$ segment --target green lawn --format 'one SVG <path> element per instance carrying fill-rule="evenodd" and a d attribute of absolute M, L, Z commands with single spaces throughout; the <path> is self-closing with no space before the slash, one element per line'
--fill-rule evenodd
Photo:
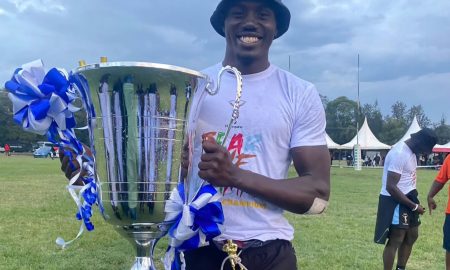
<path fill-rule="evenodd" d="M 80 224 L 74 219 L 75 207 L 65 187 L 64 177 L 59 170 L 59 161 L 48 159 L 36 159 L 26 156 L 14 156 L 7 158 L 1 155 L 0 163 L 0 269 L 130 269 L 133 259 L 134 251 L 132 246 L 106 223 L 102 219 L 97 211 L 93 219 L 95 230 L 85 234 L 68 249 L 62 250 L 56 246 L 55 240 L 59 235 L 68 241 L 77 234 Z M 347 168 L 332 168 L 332 189 L 330 205 L 326 213 L 320 216 L 301 216 L 288 213 L 287 216 L 295 228 L 296 232 L 294 243 L 300 269 L 381 269 L 381 255 L 384 247 L 373 243 L 373 233 L 382 171 L 378 169 L 364 169 L 358 172 Z M 443 190 L 437 197 L 439 208 L 433 215 L 424 215 L 420 229 L 420 237 L 414 248 L 407 269 L 423 270 L 444 269 L 444 252 L 441 246 L 442 238 L 442 228 L 447 192 Z M 429 187 L 437 172 L 432 170 L 418 170 L 418 188 L 423 204 Z M 160 257 L 165 249 L 166 241 L 161 241 L 157 251 Z"/>

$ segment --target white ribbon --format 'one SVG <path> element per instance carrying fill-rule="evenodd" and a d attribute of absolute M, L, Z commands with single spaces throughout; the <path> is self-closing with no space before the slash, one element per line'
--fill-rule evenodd
<path fill-rule="evenodd" d="M 76 204 L 82 221 L 79 232 L 73 240 L 67 242 L 58 236 L 56 243 L 64 248 L 80 236 L 86 227 L 87 230 L 92 230 L 93 226 L 90 220 L 93 204 L 97 203 L 103 214 L 103 208 L 101 204 L 101 195 L 99 183 L 95 181 L 93 165 L 93 159 L 86 154 L 85 149 L 79 149 L 81 144 L 76 138 L 73 129 L 75 122 L 73 113 L 81 109 L 72 104 L 79 98 L 75 84 L 69 84 L 69 76 L 65 70 L 53 69 L 48 73 L 46 73 L 42 60 L 37 60 L 23 65 L 21 69 L 17 69 L 11 80 L 6 83 L 6 89 L 10 92 L 8 96 L 12 102 L 15 120 L 21 124 L 24 130 L 42 135 L 47 134 L 52 141 L 59 135 L 61 148 L 70 148 L 77 149 L 75 158 L 78 164 L 82 167 L 76 175 L 71 178 L 67 187 L 69 192 Z M 82 170 L 88 172 L 84 178 L 85 186 L 74 186 L 75 182 L 79 179 Z M 87 195 L 88 200 L 84 200 L 84 195 Z M 83 157 L 85 158 L 91 161 L 84 161 Z M 35 118 L 39 115 L 39 120 Z"/>
<path fill-rule="evenodd" d="M 194 200 L 190 204 L 186 204 L 180 196 L 178 188 L 175 188 L 172 192 L 168 201 L 166 201 L 165 210 L 166 214 L 165 221 L 173 221 L 181 215 L 178 225 L 174 230 L 172 234 L 169 235 L 169 248 L 165 255 L 163 262 L 166 270 L 172 269 L 171 267 L 176 255 L 176 248 L 182 245 L 186 241 L 198 235 L 198 248 L 209 244 L 206 240 L 206 236 L 199 227 L 193 230 L 195 215 L 191 208 L 198 210 L 210 203 L 215 202 L 220 202 L 221 194 L 217 192 L 214 195 L 207 192 L 201 194 Z M 184 261 L 181 252 L 180 257 L 182 262 Z M 221 232 L 223 227 L 219 224 L 218 224 Z M 182 268 L 183 270 L 186 264 L 182 263 Z"/>
<path fill-rule="evenodd" d="M 13 111 L 14 115 L 37 100 L 49 100 L 49 109 L 45 118 L 40 120 L 36 120 L 35 116 L 29 108 L 27 116 L 22 123 L 23 130 L 43 135 L 48 131 L 48 129 L 54 120 L 60 129 L 65 130 L 66 128 L 66 118 L 72 117 L 74 112 L 78 111 L 80 109 L 71 103 L 76 99 L 75 91 L 69 87 L 68 91 L 65 93 L 68 95 L 69 103 L 54 93 L 48 94 L 43 93 L 38 87 L 43 83 L 46 74 L 42 60 L 36 60 L 34 61 L 23 65 L 21 70 L 20 70 L 13 75 L 15 80 L 21 85 L 25 87 L 33 93 L 30 93 L 19 90 L 18 91 L 19 96 L 9 92 L 8 96 L 13 104 Z M 68 76 L 67 72 L 63 70 L 57 70 L 60 72 L 67 78 Z"/>

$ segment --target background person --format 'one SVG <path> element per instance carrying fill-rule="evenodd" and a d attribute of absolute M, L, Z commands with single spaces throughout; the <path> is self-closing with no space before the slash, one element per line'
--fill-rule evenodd
<path fill-rule="evenodd" d="M 51 159 L 53 160 L 57 155 L 56 146 L 51 146 L 50 153 Z"/>
<path fill-rule="evenodd" d="M 5 156 L 10 156 L 11 154 L 11 149 L 9 145 L 10 144 L 5 144 L 4 146 L 5 152 Z"/>
<path fill-rule="evenodd" d="M 434 199 L 434 197 L 444 186 L 450 178 L 450 155 L 447 156 L 440 170 L 432 184 L 429 191 L 427 198 L 429 210 L 431 216 L 432 211 L 436 209 L 437 205 Z M 447 207 L 445 211 L 446 215 L 443 230 L 443 247 L 446 251 L 446 269 L 450 270 L 450 186 L 449 186 Z"/>
<path fill-rule="evenodd" d="M 374 158 L 374 164 L 375 166 L 379 166 L 380 165 L 380 161 L 381 159 L 379 155 L 378 156 L 378 152 Z"/>
<path fill-rule="evenodd" d="M 432 149 L 437 141 L 437 135 L 430 129 L 425 128 L 417 132 L 412 134 L 410 139 L 395 145 L 388 153 L 385 160 L 382 179 L 382 186 L 380 194 L 374 240 L 376 243 L 383 244 L 388 240 L 383 253 L 383 264 L 385 270 L 392 270 L 396 254 L 397 254 L 397 270 L 404 270 L 412 250 L 413 245 L 418 237 L 418 227 L 420 223 L 419 215 L 423 214 L 425 209 L 419 202 L 416 186 L 417 177 L 416 173 L 417 165 L 417 159 L 416 155 L 423 153 L 431 153 Z"/>

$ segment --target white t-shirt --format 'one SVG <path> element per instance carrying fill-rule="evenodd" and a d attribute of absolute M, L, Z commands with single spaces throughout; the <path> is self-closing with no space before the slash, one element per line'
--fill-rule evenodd
<path fill-rule="evenodd" d="M 416 189 L 416 175 L 417 161 L 416 156 L 408 146 L 405 142 L 400 142 L 393 147 L 388 153 L 385 160 L 383 174 L 382 179 L 382 183 L 381 194 L 383 195 L 390 196 L 390 193 L 386 190 L 387 178 L 388 171 L 400 174 L 401 176 L 397 186 L 403 194 L 406 194 L 415 189 Z"/>
<path fill-rule="evenodd" d="M 288 175 L 288 170 L 292 160 L 289 152 L 291 148 L 302 146 L 326 145 L 325 130 L 326 123 L 324 109 L 317 91 L 314 85 L 272 65 L 258 74 L 243 75 L 243 87 L 238 120 L 232 127 L 225 144 L 233 158 L 233 162 L 241 168 L 275 179 L 286 179 Z M 226 239 L 241 240 L 258 239 L 264 241 L 274 239 L 293 240 L 293 228 L 284 217 L 282 209 L 268 202 L 234 188 L 224 188 L 222 202 L 225 219 L 225 231 L 217 240 Z M 190 123 L 192 129 L 195 125 L 195 136 L 193 162 L 193 177 L 198 177 L 198 164 L 201 153 L 201 135 L 208 133 L 213 135 L 218 141 L 222 141 L 232 114 L 232 107 L 236 94 L 236 80 L 234 75 L 226 72 L 222 77 L 219 92 L 213 96 L 198 91 L 191 110 L 191 121 L 197 109 L 197 120 Z M 203 71 L 217 84 L 217 75 L 223 65 L 219 63 Z"/>

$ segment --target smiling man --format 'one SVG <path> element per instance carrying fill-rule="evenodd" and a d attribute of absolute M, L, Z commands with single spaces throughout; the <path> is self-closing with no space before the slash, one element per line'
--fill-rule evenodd
<path fill-rule="evenodd" d="M 223 74 L 219 93 L 213 96 L 206 96 L 202 101 L 196 122 L 196 139 L 193 162 L 197 163 L 195 177 L 199 177 L 216 186 L 224 188 L 222 202 L 225 219 L 224 233 L 212 241 L 210 245 L 185 253 L 187 269 L 219 269 L 227 255 L 222 249 L 227 240 L 232 240 L 238 247 L 243 264 L 250 270 L 255 269 L 286 270 L 297 269 L 297 260 L 291 241 L 294 236 L 294 229 L 282 214 L 284 210 L 300 214 L 320 214 L 326 209 L 330 191 L 329 151 L 326 145 L 324 109 L 317 91 L 313 84 L 303 80 L 269 63 L 269 50 L 274 40 L 280 37 L 288 30 L 291 16 L 287 7 L 279 0 L 221 0 L 210 20 L 213 27 L 226 41 L 226 49 L 223 61 L 202 71 L 214 79 L 221 68 L 227 65 L 235 67 L 243 73 L 243 90 L 239 118 L 231 128 L 225 147 L 220 146 L 229 121 L 231 110 L 230 102 L 235 98 L 236 80 L 232 74 Z M 295 165 L 296 175 L 288 179 L 288 172 L 291 162 Z M 224 269 L 232 269 L 228 262 Z M 197 92 L 196 101 L 201 93 Z"/>

